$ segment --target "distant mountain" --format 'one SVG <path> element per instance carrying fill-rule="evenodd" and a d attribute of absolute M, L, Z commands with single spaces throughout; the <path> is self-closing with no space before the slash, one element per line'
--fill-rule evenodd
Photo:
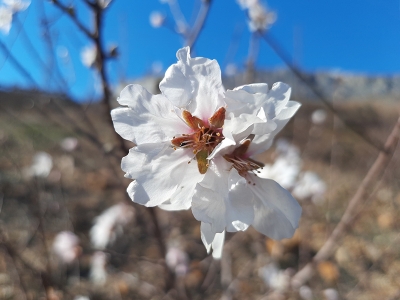
<path fill-rule="evenodd" d="M 370 76 L 354 74 L 334 72 L 319 72 L 312 74 L 305 74 L 309 82 L 318 88 L 326 97 L 330 101 L 348 101 L 355 100 L 360 101 L 383 100 L 396 100 L 400 98 L 400 75 L 392 76 Z M 315 101 L 317 99 L 313 92 L 289 70 L 284 69 L 269 71 L 262 70 L 254 72 L 254 74 L 242 73 L 232 76 L 224 76 L 223 81 L 226 89 L 230 89 L 248 82 L 267 82 L 271 87 L 273 83 L 281 81 L 286 83 L 292 86 L 292 98 L 304 101 Z"/>

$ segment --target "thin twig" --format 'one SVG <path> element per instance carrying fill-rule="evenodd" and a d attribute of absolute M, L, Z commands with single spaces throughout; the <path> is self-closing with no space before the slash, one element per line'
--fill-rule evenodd
<path fill-rule="evenodd" d="M 32 42 L 29 36 L 25 30 L 24 29 L 24 24 L 18 19 L 20 18 L 15 18 L 16 23 L 19 25 L 23 37 L 26 45 L 29 49 L 28 53 L 29 52 L 43 69 L 45 69 L 49 74 L 53 71 L 42 59 L 39 54 L 36 47 L 34 47 Z M 57 83 L 60 89 L 66 89 L 67 85 L 64 79 L 65 78 L 61 78 L 57 77 Z"/>
<path fill-rule="evenodd" d="M 97 54 L 96 62 L 96 66 L 100 75 L 103 91 L 103 97 L 102 101 L 105 111 L 105 116 L 110 127 L 112 128 L 114 127 L 110 112 L 111 112 L 111 96 L 109 80 L 108 79 L 105 68 L 105 61 L 108 56 L 104 50 L 102 45 L 103 29 L 103 9 L 99 5 L 94 7 L 95 20 L 93 40 L 96 46 Z M 117 139 L 119 148 L 126 154 L 129 150 L 126 146 L 122 138 L 113 130 L 112 131 L 116 139 Z"/>
<path fill-rule="evenodd" d="M 382 152 L 386 151 L 384 147 L 380 144 L 375 141 L 371 140 L 369 137 L 364 135 L 355 129 L 351 125 L 347 120 L 343 118 L 340 114 L 334 107 L 329 100 L 327 100 L 325 96 L 321 90 L 310 81 L 298 67 L 293 64 L 291 58 L 275 38 L 271 34 L 271 33 L 260 30 L 259 29 L 258 33 L 266 42 L 271 48 L 280 58 L 293 73 L 296 77 L 300 79 L 303 83 L 307 85 L 308 87 L 326 107 L 336 115 L 348 128 L 354 132 L 359 136 L 366 142 L 378 150 Z"/>
<path fill-rule="evenodd" d="M 68 94 L 68 83 L 64 78 L 59 67 L 58 61 L 56 55 L 54 51 L 55 49 L 48 20 L 43 2 L 39 0 L 39 3 L 42 15 L 42 19 L 41 24 L 44 28 L 44 35 L 43 33 L 44 40 L 47 45 L 48 51 L 48 59 L 49 64 L 47 68 L 49 73 L 47 73 L 48 79 L 54 78 L 54 77 L 58 78 L 61 82 L 61 89 L 63 93 Z"/>
<path fill-rule="evenodd" d="M 36 88 L 40 87 L 39 86 L 38 84 L 33 78 L 30 74 L 19 62 L 12 54 L 4 43 L 0 40 L 0 48 L 8 59 L 25 78 Z"/>
<path fill-rule="evenodd" d="M 194 48 L 194 46 L 198 39 L 198 37 L 203 28 L 208 15 L 209 15 L 209 11 L 212 0 L 205 0 L 207 1 L 203 1 L 197 17 L 193 27 L 189 36 L 185 44 L 191 48 Z"/>
<path fill-rule="evenodd" d="M 77 18 L 73 7 L 68 7 L 61 3 L 57 0 L 52 0 L 52 3 L 56 6 L 67 15 L 68 15 L 73 22 L 89 39 L 93 39 L 94 36 L 93 35 Z"/>
<path fill-rule="evenodd" d="M 354 222 L 357 210 L 362 202 L 369 198 L 370 192 L 373 187 L 375 182 L 380 178 L 389 163 L 398 142 L 400 130 L 400 118 L 399 118 L 384 146 L 384 150 L 380 152 L 376 160 L 361 183 L 352 199 L 350 201 L 341 219 L 327 240 L 311 261 L 298 272 L 295 275 L 292 279 L 292 286 L 296 288 L 300 287 L 312 277 L 314 273 L 314 269 L 316 264 L 329 258 L 335 251 L 339 240 L 347 230 Z"/>

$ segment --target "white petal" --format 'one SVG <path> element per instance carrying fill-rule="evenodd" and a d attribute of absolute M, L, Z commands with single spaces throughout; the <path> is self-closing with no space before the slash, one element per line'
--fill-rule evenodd
<path fill-rule="evenodd" d="M 213 151 L 210 155 L 208 159 L 212 159 L 218 155 L 220 156 L 227 153 L 231 153 L 237 144 L 238 143 L 249 136 L 249 135 L 255 131 L 255 126 L 258 125 L 256 131 L 260 133 L 265 133 L 272 129 L 273 130 L 276 126 L 273 122 L 267 123 L 258 117 L 254 115 L 246 114 L 242 114 L 237 117 L 234 117 L 233 113 L 230 113 L 230 119 L 225 120 L 223 131 L 224 139 Z"/>
<path fill-rule="evenodd" d="M 245 179 L 238 174 L 236 170 L 230 172 L 229 183 L 230 187 L 229 196 L 229 205 L 226 213 L 228 222 L 226 230 L 230 232 L 241 231 L 245 231 L 254 220 L 254 207 L 253 209 L 254 201 L 254 197 Z"/>
<path fill-rule="evenodd" d="M 168 202 L 159 207 L 166 210 L 185 210 L 190 208 L 192 204 L 192 197 L 194 193 L 196 185 L 204 178 L 204 174 L 199 173 L 196 161 L 192 161 L 186 170 L 186 173 L 182 176 L 182 180 L 174 193 L 171 197 Z"/>
<path fill-rule="evenodd" d="M 284 189 L 278 184 L 272 180 L 262 179 L 255 176 L 251 176 L 251 181 L 256 184 L 251 187 L 257 197 L 255 203 L 255 216 L 253 224 L 254 228 L 260 232 L 274 239 L 291 238 L 298 224 L 301 214 L 301 207 L 288 191 Z"/>
<path fill-rule="evenodd" d="M 192 82 L 186 77 L 181 69 L 183 67 L 177 64 L 176 64 L 169 67 L 166 72 L 164 79 L 161 81 L 159 86 L 162 93 L 176 106 L 180 108 L 186 108 L 192 100 L 195 89 L 194 82 Z"/>
<path fill-rule="evenodd" d="M 213 239 L 214 241 L 215 234 L 211 229 L 211 225 L 207 223 L 201 222 L 201 228 L 200 226 L 201 234 L 201 239 L 208 253 L 210 252 L 212 244 Z"/>
<path fill-rule="evenodd" d="M 268 98 L 264 101 L 263 107 L 267 115 L 267 119 L 272 119 L 280 113 L 283 108 L 285 108 L 290 98 L 291 90 L 291 86 L 281 82 L 279 82 L 274 84 L 270 90 L 267 95 Z"/>
<path fill-rule="evenodd" d="M 225 105 L 223 99 L 223 89 L 221 79 L 221 72 L 218 63 L 214 60 L 199 57 L 191 59 L 188 46 L 187 48 L 180 49 L 177 53 L 178 62 L 167 69 L 166 75 L 160 84 L 160 90 L 175 106 L 189 110 L 194 115 L 206 121 L 217 109 Z"/>
<path fill-rule="evenodd" d="M 289 121 L 291 117 L 293 117 L 296 112 L 300 108 L 301 104 L 295 101 L 289 101 L 286 106 L 287 107 L 284 107 L 274 119 L 274 121 L 277 125 L 277 127 L 275 130 L 275 134 L 279 132 Z"/>
<path fill-rule="evenodd" d="M 211 226 L 212 225 L 202 222 L 201 223 L 201 238 L 205 246 L 208 253 L 209 253 L 212 247 L 213 251 L 213 254 L 212 254 L 215 259 L 220 259 L 222 255 L 222 253 L 225 237 L 225 231 L 221 233 L 216 233 L 212 231 Z"/>
<path fill-rule="evenodd" d="M 227 224 L 227 221 L 225 217 L 226 209 L 224 198 L 219 194 L 211 189 L 205 188 L 199 184 L 198 184 L 196 188 L 195 193 L 192 200 L 192 210 L 194 217 L 198 220 L 203 222 L 210 223 L 212 228 L 213 232 L 220 232 L 224 231 Z M 222 188 L 227 190 L 227 187 L 220 187 Z"/>
<path fill-rule="evenodd" d="M 250 84 L 241 86 L 234 89 L 235 90 L 243 90 L 251 94 L 262 93 L 263 93 L 267 94 L 269 90 L 268 88 L 268 84 L 264 83 L 253 83 L 255 84 Z"/>
<path fill-rule="evenodd" d="M 192 201 L 192 212 L 196 219 L 211 224 L 211 227 L 214 232 L 221 232 L 226 229 L 230 231 L 246 230 L 248 226 L 252 223 L 254 217 L 253 206 L 253 193 L 248 189 L 246 180 L 238 174 L 236 170 L 231 168 L 229 163 L 226 162 L 224 158 L 218 157 L 213 162 L 206 174 L 202 182 L 197 185 Z"/>
<path fill-rule="evenodd" d="M 226 91 L 225 95 L 226 97 L 225 101 L 227 104 L 227 111 L 234 113 L 235 116 L 238 116 L 243 113 L 256 115 L 262 105 L 263 101 L 265 98 L 265 94 L 249 94 L 246 90 L 242 89 L 234 90 L 230 90 Z"/>
<path fill-rule="evenodd" d="M 257 132 L 257 134 L 250 145 L 248 151 L 248 155 L 253 156 L 259 154 L 268 150 L 271 146 L 274 138 L 280 131 L 289 121 L 292 116 L 294 115 L 301 105 L 300 103 L 293 101 L 288 101 L 287 106 L 280 110 L 279 114 L 272 119 L 276 127 L 272 132 L 265 134 L 258 134 L 265 128 L 259 129 L 262 127 L 256 127 L 261 125 L 256 123 L 254 126 L 255 128 L 253 132 Z M 267 132 L 272 128 L 267 126 Z"/>
<path fill-rule="evenodd" d="M 137 184 L 131 186 L 132 191 L 129 196 L 132 196 L 135 192 L 135 196 L 130 198 L 135 202 L 149 206 L 161 205 L 172 197 L 181 186 L 182 182 L 187 186 L 191 185 L 194 186 L 197 184 L 196 177 L 186 177 L 188 170 L 192 168 L 197 169 L 196 164 L 187 164 L 192 159 L 191 152 L 184 149 L 173 150 L 168 144 L 163 145 L 153 144 L 145 144 L 131 149 L 129 154 L 122 161 L 122 169 L 126 172 L 125 176 L 136 180 Z M 188 205 L 186 202 L 181 205 Z M 185 201 L 190 201 L 190 197 Z"/>
<path fill-rule="evenodd" d="M 172 139 L 177 134 L 188 133 L 190 129 L 176 114 L 173 106 L 166 98 L 161 95 L 157 95 L 153 96 L 142 87 L 138 85 L 128 85 L 121 93 L 119 100 L 120 104 L 127 105 L 130 107 L 114 109 L 111 113 L 115 129 L 123 138 L 131 141 L 137 144 L 148 143 L 155 143 L 164 142 Z"/>
<path fill-rule="evenodd" d="M 212 247 L 213 251 L 212 255 L 214 259 L 220 259 L 222 256 L 223 249 L 225 238 L 225 231 L 221 232 L 223 233 L 216 233 L 214 239 L 212 243 Z"/>

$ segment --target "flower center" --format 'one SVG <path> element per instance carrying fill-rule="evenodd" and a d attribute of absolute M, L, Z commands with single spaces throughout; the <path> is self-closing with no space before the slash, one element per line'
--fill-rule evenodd
<path fill-rule="evenodd" d="M 236 148 L 231 154 L 227 154 L 223 156 L 228 162 L 232 163 L 232 167 L 236 169 L 241 176 L 246 178 L 249 171 L 255 174 L 261 172 L 257 170 L 265 166 L 262 163 L 245 156 L 245 154 L 247 151 L 254 136 L 253 136 L 244 140 L 239 147 Z M 247 183 L 251 183 L 250 181 Z"/>
<path fill-rule="evenodd" d="M 191 113 L 185 110 L 182 113 L 182 117 L 190 128 L 194 130 L 194 132 L 190 134 L 183 134 L 178 137 L 174 137 L 171 142 L 175 150 L 178 148 L 191 148 L 197 160 L 199 172 L 205 174 L 209 166 L 207 158 L 218 144 L 224 139 L 222 132 L 222 128 L 225 120 L 225 108 L 221 107 L 215 112 L 211 118 L 206 122 L 196 117 L 191 115 Z"/>

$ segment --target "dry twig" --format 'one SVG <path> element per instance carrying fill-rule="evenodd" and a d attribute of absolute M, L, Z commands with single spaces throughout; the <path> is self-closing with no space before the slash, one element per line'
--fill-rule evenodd
<path fill-rule="evenodd" d="M 375 184 L 379 179 L 388 165 L 395 150 L 398 142 L 400 130 L 400 118 L 399 118 L 387 140 L 382 151 L 379 154 L 376 160 L 364 178 L 352 199 L 350 201 L 346 210 L 341 219 L 327 240 L 311 261 L 298 272 L 295 275 L 292 279 L 291 283 L 294 288 L 299 288 L 313 276 L 315 267 L 316 264 L 329 258 L 335 251 L 339 240 L 356 219 L 356 212 L 362 202 L 369 198 L 370 192 Z"/>

